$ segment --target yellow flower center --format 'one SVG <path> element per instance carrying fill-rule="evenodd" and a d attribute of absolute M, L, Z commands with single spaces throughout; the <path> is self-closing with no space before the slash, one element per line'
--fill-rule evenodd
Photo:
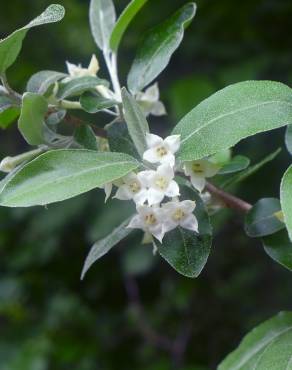
<path fill-rule="evenodd" d="M 198 162 L 194 162 L 192 165 L 192 169 L 193 173 L 198 174 L 203 174 L 204 172 L 203 166 L 199 163 Z"/>
<path fill-rule="evenodd" d="M 129 184 L 130 190 L 133 191 L 131 192 L 135 194 L 137 193 L 141 190 L 141 186 L 140 185 L 137 181 L 133 181 L 133 182 Z"/>
<path fill-rule="evenodd" d="M 164 147 L 158 147 L 156 150 L 158 156 L 161 157 L 165 157 L 163 156 L 167 155 L 168 152 L 166 148 Z"/>
<path fill-rule="evenodd" d="M 150 215 L 146 215 L 145 220 L 146 225 L 147 225 L 151 226 L 156 224 L 157 222 L 157 220 L 154 214 L 148 214 Z"/>
<path fill-rule="evenodd" d="M 163 177 L 159 177 L 155 180 L 155 184 L 160 190 L 164 190 L 166 189 L 168 185 L 168 181 L 164 178 Z"/>
<path fill-rule="evenodd" d="M 177 221 L 181 221 L 184 217 L 185 218 L 186 215 L 182 209 L 177 209 L 172 216 L 173 220 L 179 222 Z"/>

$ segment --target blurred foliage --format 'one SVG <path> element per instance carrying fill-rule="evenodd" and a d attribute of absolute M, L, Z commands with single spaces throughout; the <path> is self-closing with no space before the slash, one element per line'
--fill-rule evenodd
<path fill-rule="evenodd" d="M 4 370 L 79 370 L 116 369 L 167 370 L 173 367 L 185 370 L 201 370 L 214 369 L 220 360 L 235 347 L 243 334 L 256 324 L 279 311 L 292 309 L 291 290 L 291 274 L 276 264 L 266 256 L 259 242 L 247 238 L 244 234 L 240 217 L 224 212 L 214 218 L 216 237 L 210 259 L 201 276 L 193 281 L 179 276 L 157 257 L 153 257 L 149 245 L 138 247 L 141 235 L 133 236 L 120 245 L 94 267 L 82 283 L 79 279 L 82 265 L 90 244 L 116 226 L 129 210 L 114 200 L 105 207 L 101 191 L 94 191 L 89 194 L 48 208 L 20 209 L 0 209 L 0 328 L 0 368 Z M 292 4 L 290 0 L 247 0 L 243 2 L 198 0 L 198 12 L 192 26 L 188 28 L 183 45 L 175 55 L 168 69 L 163 73 L 160 85 L 170 116 L 166 118 L 153 120 L 153 130 L 165 133 L 196 104 L 215 91 L 231 83 L 249 79 L 275 79 L 289 84 L 292 80 L 291 16 Z M 20 58 L 7 74 L 12 85 L 21 91 L 30 75 L 38 70 L 49 69 L 64 71 L 66 60 L 87 64 L 92 53 L 97 51 L 89 31 L 88 20 L 88 0 L 59 0 L 68 9 L 63 23 L 30 32 Z M 120 66 L 124 82 L 140 35 L 185 2 L 181 0 L 151 0 L 130 28 L 123 42 L 120 57 Z M 285 149 L 279 158 L 237 187 L 237 192 L 248 201 L 255 202 L 261 197 L 277 197 L 280 177 L 290 160 Z M 149 325 L 159 334 L 175 338 L 178 333 L 189 333 L 187 351 L 180 357 L 159 348 L 143 332 L 135 301 L 129 296 L 129 278 L 138 284 L 145 316 Z M 49 4 L 49 0 L 13 0 L 1 2 L 0 25 L 0 37 L 4 36 L 20 25 L 24 24 Z M 250 139 L 237 147 L 235 152 L 249 156 L 254 163 L 283 144 L 283 130 Z M 19 153 L 26 145 L 13 128 L 9 131 L 0 133 L 0 156 Z M 121 10 L 127 1 L 118 0 L 117 7 Z"/>

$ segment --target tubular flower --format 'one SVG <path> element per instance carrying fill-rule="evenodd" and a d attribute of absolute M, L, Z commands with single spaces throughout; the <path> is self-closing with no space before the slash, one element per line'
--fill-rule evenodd
<path fill-rule="evenodd" d="M 165 232 L 163 226 L 163 222 L 164 214 L 161 208 L 157 207 L 152 207 L 145 205 L 137 207 L 137 215 L 134 216 L 127 227 L 137 229 L 141 229 L 145 232 L 148 232 L 161 242 L 164 236 Z"/>
<path fill-rule="evenodd" d="M 164 164 L 164 163 L 168 164 L 173 167 L 175 163 L 175 157 L 174 155 L 178 150 L 180 146 L 180 135 L 175 135 L 169 136 L 164 140 L 160 137 L 156 135 L 146 133 L 146 141 L 148 148 L 143 155 L 143 159 L 150 163 L 159 163 Z"/>
<path fill-rule="evenodd" d="M 150 115 L 151 114 L 155 116 L 161 116 L 166 114 L 166 110 L 164 105 L 159 99 L 159 88 L 157 83 L 156 83 L 151 86 L 144 91 L 146 92 L 138 92 L 136 96 L 136 99 L 143 110 L 146 116 Z"/>
<path fill-rule="evenodd" d="M 98 71 L 99 71 L 99 63 L 95 55 L 93 54 L 89 65 L 88 68 L 83 68 L 81 64 L 76 65 L 72 63 L 68 62 L 66 62 L 67 67 L 68 71 L 70 77 L 66 79 L 67 81 L 76 78 L 88 76 L 92 76 L 94 77 L 96 76 Z"/>
<path fill-rule="evenodd" d="M 173 201 L 163 204 L 162 208 L 165 214 L 163 226 L 165 232 L 172 230 L 179 226 L 186 229 L 196 232 L 198 232 L 198 223 L 197 219 L 193 213 L 196 206 L 196 202 L 190 200 L 186 200 L 181 202 L 177 201 Z"/>
<path fill-rule="evenodd" d="M 217 165 L 205 159 L 202 160 L 186 162 L 185 161 L 184 167 L 184 171 L 186 176 L 190 176 L 190 180 L 193 186 L 200 192 L 202 192 L 206 185 L 206 178 L 209 178 L 215 176 L 218 172 L 220 167 Z"/>
<path fill-rule="evenodd" d="M 148 192 L 148 197 L 147 197 L 149 205 L 153 205 L 161 203 L 165 196 L 173 198 L 180 195 L 179 187 L 177 183 L 173 180 L 174 178 L 174 171 L 172 167 L 168 164 L 163 164 L 158 167 L 156 171 L 146 171 L 147 180 L 149 189 Z"/>
<path fill-rule="evenodd" d="M 137 174 L 131 173 L 123 178 L 123 184 L 118 189 L 115 198 L 122 200 L 133 200 L 137 205 L 141 205 L 145 203 L 147 199 L 148 193 L 147 187 L 147 183 L 145 180 L 145 172 L 147 171 L 143 171 Z"/>

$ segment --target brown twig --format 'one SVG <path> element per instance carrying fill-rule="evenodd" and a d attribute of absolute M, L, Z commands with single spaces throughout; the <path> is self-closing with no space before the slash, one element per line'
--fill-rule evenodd
<path fill-rule="evenodd" d="M 228 193 L 218 188 L 212 184 L 208 183 L 207 182 L 206 189 L 207 191 L 222 201 L 223 204 L 227 207 L 231 209 L 233 209 L 242 213 L 247 213 L 252 207 L 252 205 L 239 198 Z"/>

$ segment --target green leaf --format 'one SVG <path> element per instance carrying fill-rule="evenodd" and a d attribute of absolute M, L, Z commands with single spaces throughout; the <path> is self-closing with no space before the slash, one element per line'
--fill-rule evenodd
<path fill-rule="evenodd" d="M 286 130 L 285 138 L 285 142 L 287 149 L 290 154 L 292 154 L 292 125 L 289 125 Z"/>
<path fill-rule="evenodd" d="M 128 76 L 128 88 L 133 93 L 140 91 L 149 84 L 165 69 L 169 62 L 172 55 L 179 46 L 183 38 L 185 29 L 195 15 L 196 11 L 196 5 L 193 3 L 189 3 L 184 6 L 169 19 L 163 23 L 148 32 L 141 41 L 134 61 Z"/>
<path fill-rule="evenodd" d="M 43 125 L 46 112 L 48 108 L 48 104 L 44 97 L 40 95 L 32 93 L 25 93 L 23 96 L 22 107 L 20 117 L 18 123 L 18 127 L 21 133 L 27 142 L 31 145 L 38 145 L 43 143 Z"/>
<path fill-rule="evenodd" d="M 129 94 L 124 87 L 122 90 L 122 98 L 124 110 L 124 115 L 128 128 L 129 133 L 135 145 L 140 156 L 142 157 L 147 147 L 146 140 L 146 135 L 149 131 L 148 123 L 144 115 L 142 110 L 138 104 L 133 97 Z"/>
<path fill-rule="evenodd" d="M 182 119 L 174 130 L 174 134 L 181 134 L 181 147 L 178 156 L 181 161 L 197 160 L 215 153 L 219 151 L 233 146 L 243 139 L 258 133 L 274 129 L 292 123 L 292 89 L 285 85 L 277 82 L 267 81 L 248 81 L 231 85 L 216 93 L 201 103 Z"/>
<path fill-rule="evenodd" d="M 252 166 L 241 173 L 238 174 L 220 184 L 220 187 L 224 188 L 228 188 L 231 186 L 241 182 L 253 175 L 261 169 L 267 164 L 274 160 L 279 154 L 281 152 L 281 148 L 280 148 L 275 151 L 267 156 L 262 160 L 258 163 Z"/>
<path fill-rule="evenodd" d="M 86 92 L 80 98 L 80 102 L 81 106 L 86 112 L 94 114 L 104 109 L 108 109 L 118 104 L 117 103 L 116 101 L 107 99 L 99 95 Z"/>
<path fill-rule="evenodd" d="M 4 128 L 6 128 L 12 123 L 16 120 L 19 115 L 20 111 L 20 109 L 14 100 L 8 96 L 0 95 L 0 128 L 6 129 Z"/>
<path fill-rule="evenodd" d="M 83 125 L 75 129 L 74 136 L 75 141 L 82 147 L 86 149 L 93 150 L 97 150 L 97 142 L 95 134 L 91 127 L 88 125 Z"/>
<path fill-rule="evenodd" d="M 220 169 L 218 173 L 219 175 L 223 175 L 241 171 L 245 169 L 249 166 L 250 162 L 249 158 L 239 155 L 234 157 Z"/>
<path fill-rule="evenodd" d="M 99 85 L 108 86 L 108 82 L 105 80 L 92 76 L 84 76 L 86 77 L 75 78 L 67 82 L 61 82 L 59 85 L 58 93 L 57 94 L 57 98 L 61 100 L 67 98 L 71 96 L 81 95 L 84 91 L 89 90 L 93 90 Z"/>
<path fill-rule="evenodd" d="M 180 228 L 178 228 L 166 234 L 161 245 L 159 242 L 157 246 L 160 255 L 179 273 L 187 277 L 194 278 L 199 276 L 207 261 L 210 252 L 212 240 L 212 231 L 208 214 L 207 213 L 203 202 L 198 194 L 192 190 L 184 186 L 181 186 L 182 194 L 182 199 L 191 199 L 196 201 L 197 205 L 194 213 L 198 220 L 199 224 L 199 235 L 191 231 Z"/>
<path fill-rule="evenodd" d="M 25 207 L 48 204 L 65 200 L 89 191 L 95 188 L 100 187 L 125 175 L 139 167 L 139 163 L 133 158 L 127 155 L 118 153 L 99 153 L 94 151 L 82 150 L 69 150 L 63 149 L 48 152 L 40 156 L 26 165 L 8 182 L 0 196 L 0 205 L 11 207 Z"/>
<path fill-rule="evenodd" d="M 280 201 L 275 198 L 265 198 L 258 201 L 248 213 L 245 220 L 245 230 L 248 236 L 253 237 L 261 237 L 273 234 L 285 228 L 285 224 L 278 219 L 277 214 L 281 209 Z"/>
<path fill-rule="evenodd" d="M 280 197 L 281 205 L 284 216 L 284 220 L 286 224 L 287 227 L 290 240 L 292 240 L 292 166 L 290 166 L 284 175 L 282 179 L 280 193 Z"/>
<path fill-rule="evenodd" d="M 109 144 L 111 151 L 115 152 L 119 152 L 128 154 L 138 159 L 139 159 L 139 155 L 135 146 L 129 134 L 127 126 L 124 122 L 114 122 L 106 127 Z"/>
<path fill-rule="evenodd" d="M 26 89 L 28 92 L 37 93 L 41 95 L 45 94 L 48 90 L 50 86 L 61 79 L 66 77 L 67 75 L 59 72 L 46 70 L 47 71 L 41 71 L 33 75 L 28 81 Z"/>
<path fill-rule="evenodd" d="M 292 347 L 292 313 L 288 312 L 283 312 L 260 325 L 247 334 L 240 344 L 238 348 L 233 352 L 219 365 L 218 370 L 287 370 L 291 369 Z"/>
<path fill-rule="evenodd" d="M 115 52 L 117 51 L 122 38 L 126 30 L 130 23 L 136 15 L 145 4 L 148 0 L 132 0 L 128 5 L 120 16 L 112 32 L 110 39 L 110 46 L 111 50 Z"/>
<path fill-rule="evenodd" d="M 97 45 L 101 50 L 109 50 L 109 40 L 116 21 L 116 15 L 114 5 L 112 0 L 91 0 L 90 5 L 90 9 L 89 14 L 91 30 L 92 34 Z"/>
<path fill-rule="evenodd" d="M 65 10 L 63 6 L 57 4 L 53 4 L 48 7 L 43 13 L 32 21 L 27 25 L 22 28 L 17 30 L 6 38 L 0 41 L 0 74 L 4 73 L 15 61 L 20 53 L 23 41 L 29 29 L 38 26 L 45 24 L 57 22 L 63 18 L 65 14 Z"/>
<path fill-rule="evenodd" d="M 85 261 L 83 269 L 81 275 L 81 280 L 83 280 L 87 272 L 91 267 L 94 263 L 106 254 L 116 245 L 122 240 L 128 236 L 133 230 L 125 227 L 129 224 L 130 218 L 129 218 L 116 228 L 108 236 L 101 240 L 100 240 L 93 245 Z"/>
<path fill-rule="evenodd" d="M 283 266 L 292 272 L 292 244 L 289 238 L 288 234 L 286 230 L 283 230 L 270 236 L 263 238 L 263 243 L 265 252 L 275 261 Z"/>

